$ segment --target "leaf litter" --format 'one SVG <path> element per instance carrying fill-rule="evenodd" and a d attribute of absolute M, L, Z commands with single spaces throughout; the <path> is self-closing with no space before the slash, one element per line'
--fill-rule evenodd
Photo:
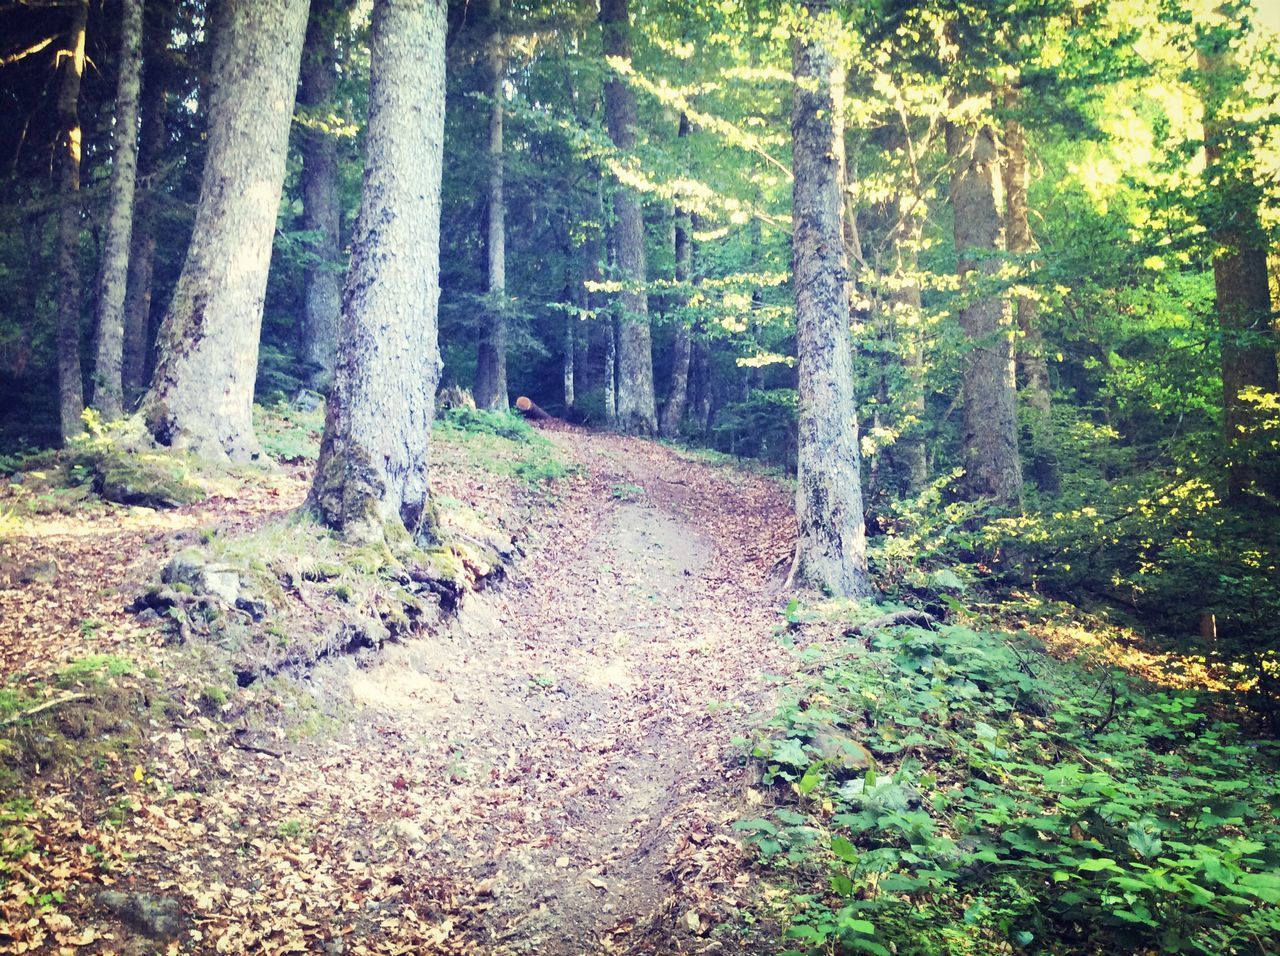
<path fill-rule="evenodd" d="M 213 713 L 174 653 L 114 610 L 130 586 L 204 524 L 250 529 L 302 500 L 303 476 L 273 482 L 274 495 L 247 484 L 240 495 L 146 519 L 90 516 L 82 533 L 57 534 L 36 528 L 19 543 L 25 558 L 56 550 L 62 565 L 97 569 L 93 613 L 111 622 L 94 638 L 157 669 L 170 699 L 167 713 L 141 717 L 142 743 L 106 749 L 88 776 L 48 770 L 19 783 L 30 847 L 8 866 L 0 896 L 0 942 L 16 951 L 125 952 L 523 953 L 768 951 L 767 939 L 740 937 L 739 911 L 754 891 L 746 857 L 730 825 L 741 813 L 750 782 L 734 738 L 748 733 L 769 692 L 762 675 L 792 670 L 795 661 L 772 635 L 785 554 L 793 535 L 787 490 L 761 475 L 710 466 L 656 443 L 554 427 L 547 432 L 578 470 L 537 500 L 522 500 L 513 483 L 444 462 L 436 489 L 519 529 L 527 553 L 505 585 L 470 596 L 451 630 L 383 648 L 374 658 L 330 658 L 302 675 L 255 684 Z M 79 576 L 35 597 L 45 614 L 5 591 L 5 608 L 21 607 L 27 633 L 53 634 L 52 647 L 30 656 L 7 617 L 0 652 L 11 676 L 16 661 L 28 661 L 26 680 L 85 651 L 83 632 L 69 633 L 87 582 Z M 100 891 L 105 886 L 180 902 L 185 917 L 179 936 L 156 943 L 102 905 Z M 126 689 L 146 682 L 127 672 L 106 679 Z M 643 491 L 618 497 L 617 486 Z"/>

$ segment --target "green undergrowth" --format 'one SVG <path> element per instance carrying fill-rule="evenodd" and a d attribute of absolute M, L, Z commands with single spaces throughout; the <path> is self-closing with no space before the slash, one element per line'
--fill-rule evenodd
<path fill-rule="evenodd" d="M 62 449 L 36 453 L 4 462 L 10 480 L 3 489 L 5 510 L 13 514 L 70 513 L 102 501 L 155 508 L 171 508 L 203 500 L 207 494 L 205 469 L 188 456 L 155 446 L 135 418 L 106 424 L 90 409 L 84 413 L 86 431 Z"/>
<path fill-rule="evenodd" d="M 433 436 L 441 453 L 452 457 L 464 466 L 502 476 L 512 477 L 534 487 L 550 484 L 569 475 L 571 470 L 554 445 L 516 413 L 478 410 L 463 406 L 445 409 L 437 419 Z"/>
<path fill-rule="evenodd" d="M 315 461 L 318 457 L 325 421 L 324 401 L 316 395 L 313 400 L 305 402 L 278 401 L 269 405 L 255 405 L 253 411 L 255 432 L 264 451 L 277 461 L 292 463 Z"/>
<path fill-rule="evenodd" d="M 463 405 L 440 408 L 433 431 L 433 465 L 443 460 L 500 476 L 515 478 L 532 487 L 546 486 L 568 475 L 571 470 L 553 444 L 516 413 L 480 410 Z M 276 460 L 290 463 L 314 461 L 318 456 L 325 420 L 323 402 L 317 398 L 255 406 L 255 429 L 264 450 Z"/>
<path fill-rule="evenodd" d="M 1280 750 L 1275 742 L 1249 739 L 1233 724 L 1210 715 L 1219 710 L 1206 694 L 1164 689 L 1113 668 L 1063 663 L 1029 637 L 944 626 L 935 631 L 911 627 L 886 628 L 838 649 L 803 653 L 805 675 L 750 749 L 763 774 L 763 807 L 737 824 L 766 872 L 773 906 L 794 953 L 979 954 L 1010 950 L 1031 953 L 1265 953 L 1280 935 Z M 870 764 L 831 759 L 819 738 L 833 729 L 857 742 Z"/>

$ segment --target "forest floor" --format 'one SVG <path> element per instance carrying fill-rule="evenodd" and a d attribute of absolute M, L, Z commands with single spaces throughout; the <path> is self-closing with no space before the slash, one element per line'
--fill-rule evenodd
<path fill-rule="evenodd" d="M 525 552 L 503 583 L 470 596 L 452 626 L 355 658 L 335 656 L 293 677 L 274 678 L 231 693 L 204 690 L 190 650 L 166 647 L 163 635 L 121 610 L 173 553 L 213 526 L 223 535 L 247 532 L 296 508 L 306 490 L 302 468 L 239 481 L 206 501 L 169 512 L 114 508 L 31 519 L 3 544 L 10 567 L 57 569 L 0 591 L 0 666 L 11 687 L 31 686 L 53 702 L 81 693 L 102 705 L 62 729 L 84 737 L 79 763 L 28 764 L 4 806 L 6 886 L 0 891 L 0 944 L 18 951 L 419 952 L 543 953 L 767 951 L 770 930 L 744 922 L 742 907 L 754 892 L 743 847 L 730 825 L 762 797 L 752 786 L 741 745 L 770 704 L 771 677 L 795 669 L 795 658 L 778 638 L 780 587 L 792 532 L 789 493 L 776 481 L 741 469 L 713 466 L 656 443 L 561 428 L 548 434 L 573 471 L 545 491 L 529 492 L 512 479 L 469 469 L 443 447 L 436 491 L 465 501 L 515 531 Z M 144 719 L 112 715 L 109 702 Z M 155 697 L 185 701 L 164 709 Z"/>

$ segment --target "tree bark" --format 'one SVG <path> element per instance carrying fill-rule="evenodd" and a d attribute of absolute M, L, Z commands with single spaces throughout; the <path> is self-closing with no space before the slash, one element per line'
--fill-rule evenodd
<path fill-rule="evenodd" d="M 339 356 L 327 410 L 325 431 L 309 504 L 326 524 L 353 541 L 383 541 L 409 534 L 416 539 L 430 538 L 429 439 L 441 366 L 437 337 L 439 288 L 440 198 L 444 130 L 446 5 L 443 0 L 376 0 L 373 15 L 367 152 L 363 198 L 355 229 L 353 257 L 344 291 Z"/>
<path fill-rule="evenodd" d="M 141 410 L 150 433 L 162 444 L 188 449 L 204 457 L 242 462 L 256 459 L 261 452 L 252 427 L 252 404 L 264 299 L 307 16 L 308 0 L 224 0 L 217 23 L 209 109 L 208 148 L 189 251 L 158 337 L 159 360 Z"/>
<path fill-rule="evenodd" d="M 138 185 L 135 196 L 124 313 L 124 330 L 122 379 L 125 398 L 128 403 L 136 401 L 146 387 L 149 373 L 152 331 L 151 312 L 156 240 L 154 230 L 157 205 L 155 195 L 160 185 L 152 180 L 160 168 L 165 147 L 169 74 L 164 59 L 176 7 L 169 2 L 150 7 L 152 28 L 145 35 L 146 54 L 141 101 L 141 127 L 138 161 Z"/>
<path fill-rule="evenodd" d="M 1021 396 L 1028 412 L 1032 447 L 1031 475 L 1042 490 L 1052 492 L 1059 490 L 1058 465 L 1051 432 L 1051 394 L 1043 335 L 1041 330 L 1038 303 L 1029 295 L 1016 295 L 1013 303 L 1016 327 L 1019 337 L 1016 361 Z M 1009 118 L 1005 125 L 1005 160 L 1003 170 L 1003 183 L 1006 194 L 1007 229 L 1007 248 L 1009 253 L 1024 260 L 1027 268 L 1034 268 L 1030 258 L 1038 249 L 1030 227 L 1028 198 L 1029 176 L 1025 131 L 1018 121 Z M 1014 99 L 1012 94 L 1006 98 L 1006 105 L 1013 105 Z"/>
<path fill-rule="evenodd" d="M 345 18 L 350 0 L 312 0 L 300 68 L 299 105 L 308 113 L 301 133 L 303 216 L 303 228 L 314 235 L 308 246 L 312 257 L 304 272 L 304 311 L 301 332 L 301 357 L 310 369 L 308 380 L 311 387 L 324 392 L 331 382 L 338 343 L 338 328 L 341 310 L 341 207 L 338 178 L 338 145 L 334 133 L 326 127 L 326 116 L 332 109 L 338 79 L 335 37 Z"/>
<path fill-rule="evenodd" d="M 805 0 L 805 15 L 793 48 L 794 91 L 792 109 L 793 168 L 793 249 L 796 304 L 799 413 L 796 509 L 798 540 L 789 582 L 825 588 L 839 596 L 864 594 L 868 587 L 857 428 L 855 417 L 848 289 L 850 277 L 842 227 L 843 75 L 836 58 L 822 39 L 829 25 L 824 23 L 830 0 Z"/>
<path fill-rule="evenodd" d="M 1004 201 L 995 131 L 986 123 L 965 128 L 949 123 L 946 132 L 947 153 L 952 163 L 950 195 L 954 218 L 954 233 L 963 300 L 958 318 L 969 343 L 963 382 L 964 420 L 965 494 L 972 500 L 987 499 L 1008 510 L 1018 510 L 1021 504 L 1022 479 L 1017 437 L 1016 388 L 1012 314 L 1007 300 L 980 287 L 999 272 L 1005 245 Z"/>
<path fill-rule="evenodd" d="M 123 414 L 124 305 L 128 278 L 128 260 L 131 244 L 138 152 L 138 112 L 141 81 L 143 0 L 122 0 L 121 45 L 113 138 L 112 170 L 105 239 L 96 307 L 96 357 L 93 380 L 93 404 L 105 420 L 114 420 Z"/>
<path fill-rule="evenodd" d="M 88 13 L 88 0 L 80 0 L 73 8 L 67 47 L 60 54 L 62 73 L 57 104 L 60 131 L 56 155 L 60 196 L 58 239 L 58 278 L 59 286 L 57 335 L 58 349 L 60 433 L 64 443 L 82 433 L 83 385 L 80 353 L 81 325 L 81 290 L 78 259 L 80 232 L 80 175 L 82 151 L 82 133 L 78 113 L 78 102 L 85 61 L 85 35 Z"/>
<path fill-rule="evenodd" d="M 1277 340 L 1267 268 L 1266 239 L 1258 214 L 1262 193 L 1255 180 L 1249 137 L 1233 123 L 1230 99 L 1243 79 L 1243 72 L 1235 62 L 1228 45 L 1229 31 L 1224 23 L 1205 39 L 1197 63 L 1205 86 L 1203 117 L 1206 160 L 1205 179 L 1209 193 L 1211 213 L 1210 234 L 1217 247 L 1213 262 L 1216 312 L 1221 336 L 1221 363 L 1229 501 L 1239 506 L 1256 500 L 1257 491 L 1280 499 L 1280 453 L 1269 447 L 1263 432 L 1266 414 L 1253 398 L 1280 393 L 1277 369 Z"/>
<path fill-rule="evenodd" d="M 660 423 L 660 435 L 671 440 L 678 435 L 686 412 L 692 345 L 691 328 L 682 315 L 678 316 L 675 329 L 671 380 Z M 673 241 L 675 268 L 675 281 L 682 289 L 677 294 L 677 307 L 682 308 L 688 306 L 688 297 L 683 287 L 692 280 L 692 237 L 693 223 L 691 213 L 677 206 L 674 210 L 673 219 L 674 232 Z M 682 139 L 688 135 L 690 127 L 687 115 L 681 114 L 677 136 Z"/>
<path fill-rule="evenodd" d="M 487 254 L 489 306 L 483 312 L 477 355 L 475 397 L 478 408 L 506 410 L 509 406 L 507 375 L 506 319 L 505 298 L 506 280 L 505 257 L 505 202 L 504 115 L 506 59 L 501 23 L 500 0 L 488 0 L 490 31 L 486 53 L 489 92 L 490 96 Z"/>
<path fill-rule="evenodd" d="M 621 430 L 630 434 L 653 435 L 658 428 L 653 377 L 651 333 L 646 290 L 647 270 L 642 204 L 639 195 L 630 187 L 620 184 L 615 194 L 613 227 L 617 252 L 618 277 L 625 285 L 619 300 L 617 422 Z M 606 119 L 610 138 L 620 152 L 627 153 L 635 149 L 637 117 L 636 95 L 619 75 L 611 74 L 605 84 Z M 631 48 L 628 0 L 602 0 L 600 11 L 605 57 L 631 61 Z"/>

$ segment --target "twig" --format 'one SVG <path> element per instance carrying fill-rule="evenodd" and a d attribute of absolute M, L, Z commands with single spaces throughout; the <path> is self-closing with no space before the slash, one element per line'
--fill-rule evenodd
<path fill-rule="evenodd" d="M 283 754 L 279 752 L 266 748 L 242 742 L 237 737 L 233 737 L 230 741 L 232 748 L 239 749 L 248 752 L 260 754 L 278 759 L 283 759 Z"/>
<path fill-rule="evenodd" d="M 6 727 L 38 714 L 54 709 L 68 703 L 88 699 L 88 694 L 74 693 L 48 701 L 10 717 L 0 723 L 0 727 Z"/>

